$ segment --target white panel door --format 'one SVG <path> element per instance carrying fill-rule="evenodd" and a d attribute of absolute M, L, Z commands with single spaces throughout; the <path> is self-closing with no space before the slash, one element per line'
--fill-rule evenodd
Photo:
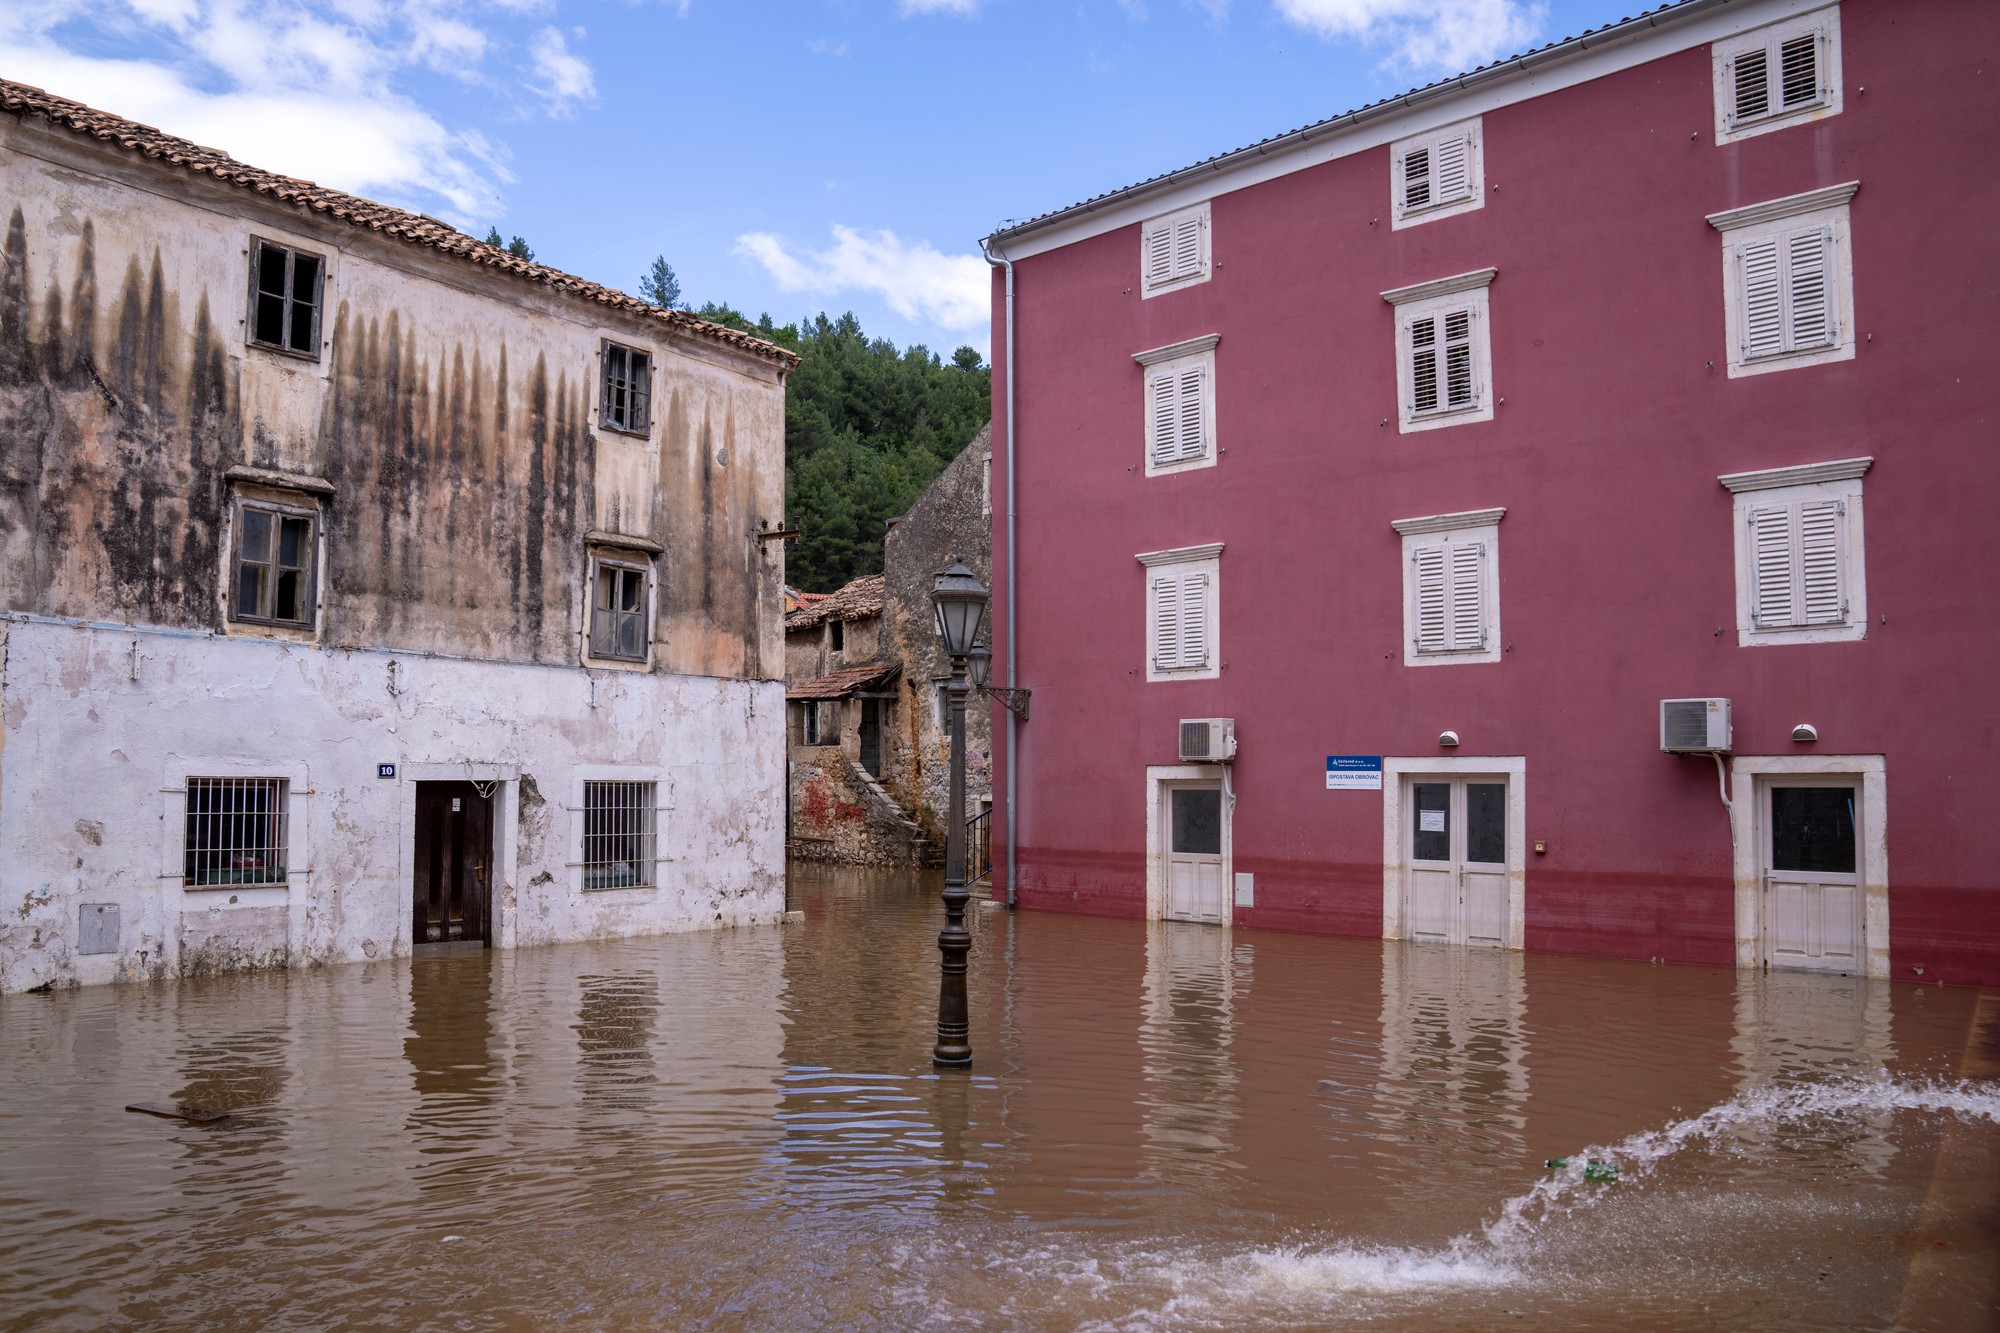
<path fill-rule="evenodd" d="M 1508 936 L 1509 879 L 1506 849 L 1507 786 L 1503 778 L 1441 776 L 1409 778 L 1403 795 L 1406 814 L 1406 877 L 1405 916 L 1407 937 L 1415 941 L 1505 947 Z"/>
<path fill-rule="evenodd" d="M 1771 967 L 1853 973 L 1865 970 L 1862 882 L 1858 871 L 1860 782 L 1855 778 L 1772 780 L 1760 792 L 1765 957 Z"/>
<path fill-rule="evenodd" d="M 1222 849 L 1224 809 L 1220 784 L 1171 786 L 1167 791 L 1167 898 L 1164 915 L 1170 919 L 1215 924 L 1228 922 Z"/>

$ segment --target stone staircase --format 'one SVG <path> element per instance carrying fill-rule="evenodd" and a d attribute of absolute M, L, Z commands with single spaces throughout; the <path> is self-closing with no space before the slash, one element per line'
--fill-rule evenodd
<path fill-rule="evenodd" d="M 862 793 L 865 801 L 874 807 L 873 814 L 887 827 L 908 840 L 910 859 L 918 864 L 930 865 L 941 860 L 943 852 L 928 833 L 887 791 L 878 780 L 857 761 L 843 753 L 841 757 L 846 764 L 849 778 L 857 792 Z"/>

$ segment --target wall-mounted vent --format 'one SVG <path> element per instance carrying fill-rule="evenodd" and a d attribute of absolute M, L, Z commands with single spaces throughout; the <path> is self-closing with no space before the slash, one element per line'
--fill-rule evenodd
<path fill-rule="evenodd" d="M 1727 698 L 1664 700 L 1660 701 L 1660 720 L 1661 750 L 1674 753 L 1727 753 L 1731 748 L 1730 702 Z"/>
<path fill-rule="evenodd" d="M 1232 719 L 1193 719 L 1180 721 L 1180 757 L 1183 762 L 1227 762 L 1234 758 L 1236 750 Z"/>

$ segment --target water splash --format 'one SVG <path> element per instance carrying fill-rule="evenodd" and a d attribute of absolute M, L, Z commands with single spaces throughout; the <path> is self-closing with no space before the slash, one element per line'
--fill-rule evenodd
<path fill-rule="evenodd" d="M 1665 1160 L 1697 1146 L 1712 1146 L 1752 1131 L 1763 1131 L 1831 1117 L 1907 1112 L 1954 1115 L 1961 1119 L 2000 1123 L 2000 1084 L 1941 1080 L 1901 1083 L 1886 1076 L 1872 1079 L 1853 1078 L 1811 1084 L 1759 1086 L 1698 1114 L 1659 1129 L 1640 1132 L 1610 1146 L 1593 1145 L 1570 1155 L 1566 1165 L 1503 1205 L 1499 1216 L 1476 1235 L 1457 1238 L 1455 1250 L 1479 1244 L 1504 1252 L 1524 1244 L 1549 1217 L 1593 1205 L 1608 1194 L 1604 1184 L 1586 1178 L 1587 1162 L 1604 1162 L 1626 1183 L 1648 1176 Z"/>

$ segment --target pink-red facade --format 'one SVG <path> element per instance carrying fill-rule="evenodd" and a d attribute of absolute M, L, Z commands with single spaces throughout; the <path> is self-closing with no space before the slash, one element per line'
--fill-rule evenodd
<path fill-rule="evenodd" d="M 995 268 L 995 368 L 1013 379 L 1017 568 L 1008 569 L 1004 380 L 995 382 L 995 659 L 1005 661 L 1008 595 L 1015 598 L 1017 683 L 1034 689 L 1032 720 L 1017 728 L 1016 890 L 1020 907 L 1135 916 L 1147 911 L 1147 765 L 1174 765 L 1180 718 L 1234 718 L 1232 870 L 1254 875 L 1254 906 L 1233 908 L 1234 925 L 1364 936 L 1384 933 L 1384 795 L 1325 789 L 1327 755 L 1438 756 L 1441 731 L 1459 733 L 1457 756 L 1520 756 L 1526 766 L 1524 897 L 1526 949 L 1729 966 L 1739 962 L 1739 882 L 1714 765 L 1659 749 L 1659 700 L 1714 695 L 1733 701 L 1735 756 L 1879 756 L 1887 807 L 1888 975 L 1901 980 L 2000 982 L 2000 395 L 2000 185 L 1984 150 L 2000 139 L 2000 7 L 1966 1 L 1846 0 L 1838 8 L 1843 99 L 1838 114 L 1718 145 L 1711 46 L 1669 23 L 1634 42 L 1622 66 L 1570 86 L 1521 75 L 1508 102 L 1483 109 L 1484 207 L 1401 230 L 1390 226 L 1391 147 L 1381 142 L 1236 189 L 1229 170 L 1214 173 L 1209 281 L 1142 299 L 1139 219 L 1107 231 L 1068 219 L 995 237 L 1015 259 L 1014 361 L 1007 365 L 1003 276 Z M 1865 456 L 1867 636 L 1859 641 L 1739 647 L 1732 497 L 1718 476 Z M 1708 215 L 1850 181 L 1854 357 L 1732 379 L 1726 349 L 1723 241 Z M 1499 662 L 1406 666 L 1401 518 L 1502 507 Z M 1392 289 L 1489 267 L 1492 420 L 1399 432 Z M 1145 552 L 1222 542 L 1218 677 L 1147 681 Z M 1172 475 L 1145 475 L 1139 351 L 1209 335 L 1215 344 L 1217 465 Z M 1808 7 L 1744 4 L 1736 23 Z"/>

